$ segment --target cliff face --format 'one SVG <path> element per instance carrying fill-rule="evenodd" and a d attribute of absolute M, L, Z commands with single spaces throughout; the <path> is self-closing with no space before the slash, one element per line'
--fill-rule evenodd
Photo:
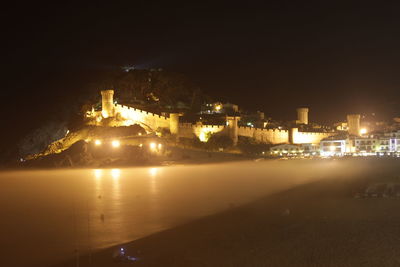
<path fill-rule="evenodd" d="M 118 138 L 123 137 L 136 136 L 139 134 L 144 134 L 146 133 L 144 129 L 138 125 L 133 125 L 128 127 L 108 127 L 86 126 L 78 130 L 73 132 L 69 132 L 65 137 L 58 140 L 50 144 L 45 150 L 40 153 L 30 155 L 25 159 L 35 159 L 39 157 L 53 154 L 57 154 L 62 152 L 69 148 L 74 144 L 80 141 L 100 139 L 109 138 Z"/>

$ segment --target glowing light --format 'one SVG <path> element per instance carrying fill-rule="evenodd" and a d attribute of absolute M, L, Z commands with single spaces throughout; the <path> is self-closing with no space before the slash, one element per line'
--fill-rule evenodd
<path fill-rule="evenodd" d="M 97 140 L 99 139 L 95 140 L 95 145 L 98 146 L 102 144 L 101 140 Z"/>
<path fill-rule="evenodd" d="M 114 148 L 116 148 L 120 147 L 120 141 L 116 140 L 113 140 L 112 143 L 111 143 Z"/>
<path fill-rule="evenodd" d="M 151 168 L 150 167 L 149 172 L 152 177 L 155 177 L 157 175 L 158 169 L 156 168 Z"/>
<path fill-rule="evenodd" d="M 101 178 L 103 174 L 103 171 L 100 169 L 96 169 L 95 168 L 94 173 L 95 178 Z"/>
<path fill-rule="evenodd" d="M 220 111 L 222 107 L 221 105 L 216 105 L 215 108 L 216 111 Z"/>
<path fill-rule="evenodd" d="M 367 133 L 367 129 L 366 128 L 362 128 L 361 130 L 360 128 L 360 134 L 363 135 Z"/>
<path fill-rule="evenodd" d="M 150 142 L 150 149 L 155 150 L 156 148 L 156 143 L 152 142 L 151 144 Z"/>
<path fill-rule="evenodd" d="M 143 134 L 139 132 L 138 135 L 141 136 Z"/>
<path fill-rule="evenodd" d="M 139 144 L 139 147 L 142 147 L 143 145 L 144 144 Z"/>
<path fill-rule="evenodd" d="M 102 118 L 103 117 L 99 116 L 97 118 L 96 116 L 96 121 L 99 122 L 101 122 Z"/>
<path fill-rule="evenodd" d="M 108 112 L 104 110 L 102 111 L 102 115 L 104 118 L 108 118 L 109 116 Z"/>
<path fill-rule="evenodd" d="M 330 146 L 330 151 L 335 151 L 336 149 L 337 148 L 333 145 Z"/>
<path fill-rule="evenodd" d="M 158 144 L 158 149 L 161 149 L 162 148 L 162 144 Z"/>
<path fill-rule="evenodd" d="M 199 135 L 199 140 L 202 142 L 207 142 L 210 137 L 210 132 L 208 131 L 201 131 Z"/>
<path fill-rule="evenodd" d="M 122 110 L 121 113 L 122 118 L 126 119 L 127 117 L 128 119 L 128 114 L 126 110 Z"/>
<path fill-rule="evenodd" d="M 112 169 L 111 172 L 111 176 L 116 179 L 119 178 L 120 178 L 121 173 L 120 169 Z"/>

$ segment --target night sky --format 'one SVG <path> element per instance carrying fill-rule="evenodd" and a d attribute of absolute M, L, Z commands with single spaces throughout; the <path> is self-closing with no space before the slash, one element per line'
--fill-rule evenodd
<path fill-rule="evenodd" d="M 231 2 L 219 5 L 211 4 L 160 4 L 136 1 L 131 1 L 130 5 L 37 5 L 24 5 L 2 9 L 2 36 L 4 76 L 1 93 L 7 104 L 3 105 L 4 122 L 18 129 L 23 129 L 25 116 L 16 116 L 13 112 L 16 106 L 20 112 L 30 112 L 28 125 L 32 126 L 48 112 L 48 108 L 54 108 L 70 90 L 79 90 L 76 84 L 85 79 L 85 71 L 89 69 L 111 69 L 128 64 L 143 68 L 162 68 L 183 73 L 201 86 L 202 90 L 218 99 L 228 100 L 248 109 L 259 110 L 276 119 L 295 119 L 295 107 L 310 106 L 310 120 L 326 123 L 345 119 L 345 113 L 374 113 L 387 119 L 400 114 L 400 5 L 378 1 L 368 4 L 363 1 L 341 4 L 336 1 L 277 1 L 261 5 L 247 4 L 243 1 L 236 5 Z"/>

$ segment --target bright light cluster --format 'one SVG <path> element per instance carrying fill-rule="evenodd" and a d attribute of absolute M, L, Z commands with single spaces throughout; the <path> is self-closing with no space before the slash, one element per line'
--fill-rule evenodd
<path fill-rule="evenodd" d="M 162 149 L 162 144 L 160 143 L 158 144 L 154 142 L 151 142 L 149 145 L 151 151 L 155 151 L 159 150 L 158 151 Z"/>
<path fill-rule="evenodd" d="M 116 148 L 120 147 L 120 141 L 118 140 L 113 140 L 111 143 L 114 148 Z"/>

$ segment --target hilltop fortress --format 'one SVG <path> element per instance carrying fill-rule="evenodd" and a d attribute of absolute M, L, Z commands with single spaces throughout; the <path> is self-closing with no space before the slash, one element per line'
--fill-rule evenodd
<path fill-rule="evenodd" d="M 239 136 L 253 138 L 261 143 L 270 144 L 319 144 L 322 139 L 338 134 L 334 131 L 327 132 L 311 131 L 302 131 L 297 127 L 292 127 L 289 129 L 281 129 L 277 128 L 273 129 L 238 126 L 240 116 L 226 116 L 226 121 L 225 125 L 205 125 L 201 122 L 189 123 L 180 122 L 181 113 L 170 113 L 166 116 L 156 114 L 124 105 L 118 104 L 114 104 L 113 98 L 114 94 L 114 90 L 101 90 L 102 102 L 102 111 L 91 111 L 87 116 L 91 125 L 102 125 L 103 120 L 107 119 L 110 121 L 109 126 L 128 126 L 138 124 L 142 126 L 147 132 L 153 132 L 167 130 L 173 135 L 179 138 L 183 137 L 188 138 L 199 138 L 200 141 L 206 142 L 210 136 L 217 133 L 229 136 L 236 146 Z M 299 125 L 306 125 L 309 123 L 308 118 L 308 108 L 299 108 L 297 111 L 297 118 L 296 123 Z M 355 132 L 359 131 L 360 118 L 359 115 L 348 115 L 349 132 Z"/>

